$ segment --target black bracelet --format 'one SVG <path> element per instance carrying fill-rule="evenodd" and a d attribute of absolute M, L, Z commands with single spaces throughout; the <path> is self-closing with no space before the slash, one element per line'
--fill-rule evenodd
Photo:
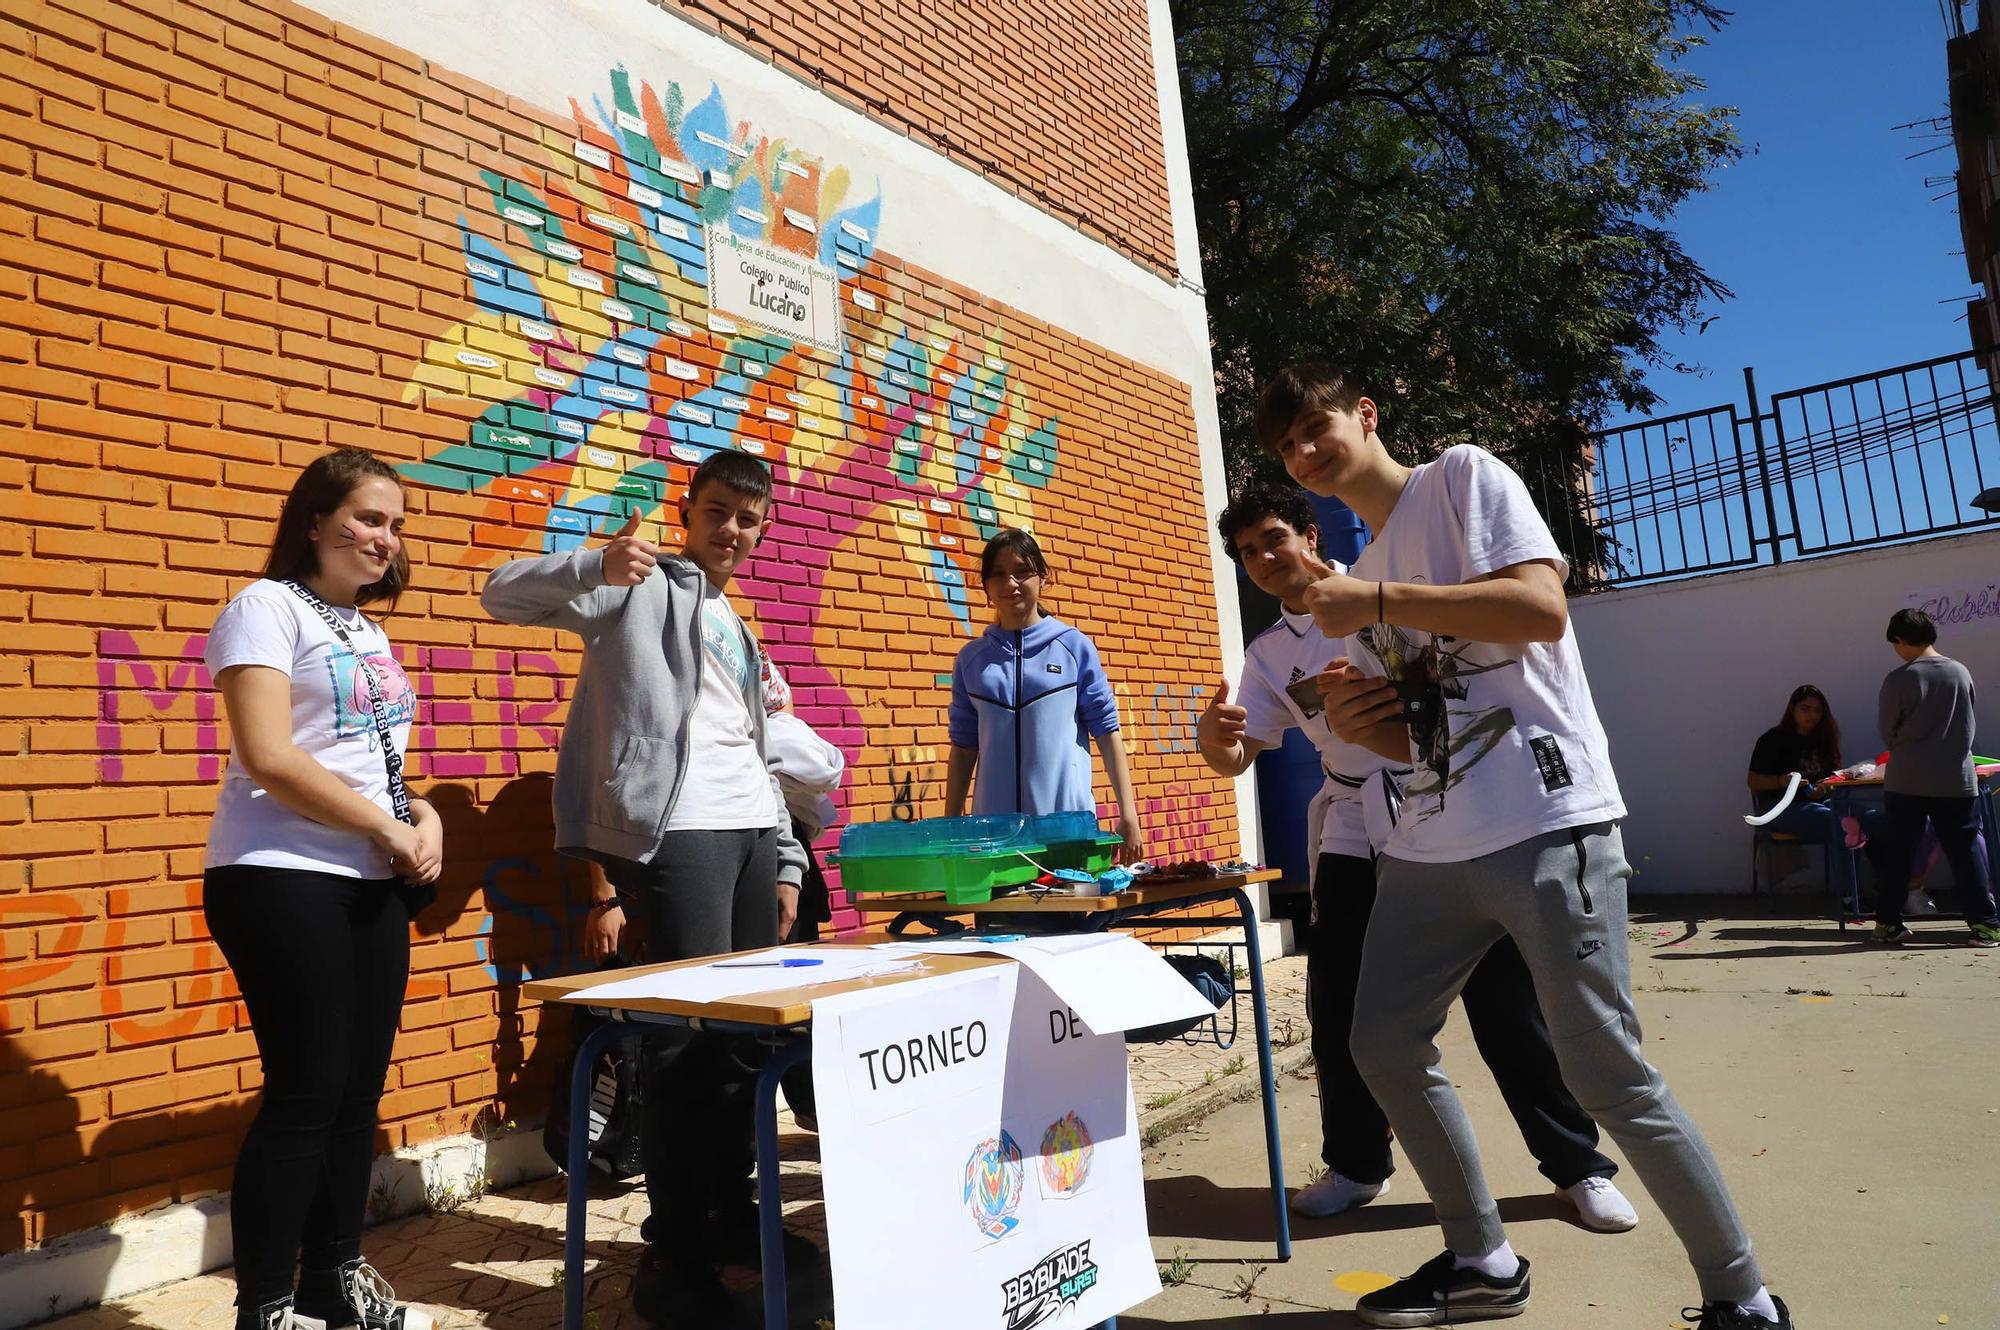
<path fill-rule="evenodd" d="M 615 896 L 601 900 L 594 900 L 588 908 L 587 913 L 593 913 L 601 910 L 622 909 L 622 902 Z"/>
<path fill-rule="evenodd" d="M 1378 579 L 1377 587 L 1378 593 L 1378 611 L 1377 622 L 1386 625 L 1386 618 L 1384 606 L 1384 583 Z"/>

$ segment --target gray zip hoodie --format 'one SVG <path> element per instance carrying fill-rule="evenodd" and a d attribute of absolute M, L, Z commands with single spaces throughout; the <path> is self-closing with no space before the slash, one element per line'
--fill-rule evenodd
<path fill-rule="evenodd" d="M 490 573 L 480 600 L 487 613 L 505 623 L 563 628 L 583 638 L 584 660 L 561 740 L 554 792 L 557 849 L 579 857 L 650 862 L 661 847 L 665 826 L 687 775 L 691 719 L 704 665 L 700 614 L 707 574 L 683 556 L 663 555 L 654 574 L 635 588 L 604 585 L 601 547 L 511 561 Z M 797 885 L 805 872 L 806 857 L 793 832 L 766 738 L 762 691 L 754 682 L 744 693 L 759 749 L 766 757 L 778 814 L 779 883 Z M 757 659 L 757 645 L 745 629 L 746 659 Z"/>

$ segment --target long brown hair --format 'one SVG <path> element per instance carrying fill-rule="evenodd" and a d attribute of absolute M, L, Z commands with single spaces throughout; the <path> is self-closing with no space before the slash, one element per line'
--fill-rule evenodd
<path fill-rule="evenodd" d="M 342 448 L 318 457 L 300 473 L 285 501 L 263 574 L 267 579 L 282 580 L 310 577 L 318 572 L 317 548 L 309 533 L 320 518 L 336 511 L 365 479 L 384 478 L 403 490 L 402 479 L 391 466 L 360 448 Z M 406 546 L 400 544 L 383 577 L 357 591 L 357 606 L 385 600 L 391 608 L 409 583 L 409 566 Z"/>
<path fill-rule="evenodd" d="M 1827 771 L 1837 771 L 1841 766 L 1841 744 L 1839 727 L 1830 705 L 1821 689 L 1811 684 L 1803 684 L 1793 690 L 1780 725 L 1790 732 L 1798 733 L 1793 717 L 1797 704 L 1804 699 L 1816 699 L 1822 706 L 1822 720 L 1810 736 L 1806 736 L 1817 751 Z"/>

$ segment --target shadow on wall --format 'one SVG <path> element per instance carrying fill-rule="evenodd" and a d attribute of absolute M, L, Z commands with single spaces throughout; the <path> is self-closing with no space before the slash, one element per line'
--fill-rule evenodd
<path fill-rule="evenodd" d="M 551 776 L 537 773 L 509 782 L 482 812 L 471 790 L 459 785 L 436 786 L 426 795 L 444 821 L 448 867 L 439 884 L 438 901 L 417 917 L 419 940 L 413 959 L 412 991 L 442 991 L 448 1002 L 473 985 L 443 969 L 424 970 L 423 940 L 436 937 L 473 940 L 485 982 L 491 983 L 498 1026 L 491 1052 L 496 1079 L 492 1111 L 498 1123 L 537 1124 L 547 1108 L 553 1076 L 569 1050 L 567 1022 L 552 1022 L 548 1039 L 539 1038 L 539 1012 L 521 1000 L 521 985 L 529 980 L 559 976 L 587 968 L 580 949 L 590 895 L 589 866 L 555 853 Z"/>
<path fill-rule="evenodd" d="M 191 1260 L 198 1251 L 201 1270 L 226 1263 L 232 1245 L 226 1202 L 220 1194 L 242 1133 L 254 1110 L 254 1101 L 232 1101 L 129 1116 L 84 1128 L 77 1095 L 56 1073 L 33 1066 L 16 1041 L 0 1036 L 0 1085 L 8 1086 L 7 1121 L 20 1126 L 0 1148 L 0 1214 L 7 1224 L 0 1264 L 0 1328 L 24 1325 L 98 1302 L 112 1289 L 139 1286 L 198 1273 Z M 104 1228 L 87 1229 L 32 1253 L 23 1252 L 33 1214 L 50 1216 L 56 1229 L 96 1224 L 111 1217 L 111 1202 L 100 1200 L 107 1192 L 165 1203 L 190 1193 L 182 1188 L 191 1176 L 218 1169 L 224 1180 L 205 1197 L 158 1222 L 175 1230 L 168 1256 L 127 1249 L 127 1235 Z M 138 1322 L 109 1319 L 93 1323 L 104 1330 Z"/>
<path fill-rule="evenodd" d="M 392 1069 L 385 1114 L 395 1120 L 395 1096 L 417 1090 L 435 1107 L 436 1134 L 476 1136 L 432 1159 L 389 1156 L 389 1133 L 378 1135 L 370 1221 L 410 1212 L 467 1177 L 507 1183 L 541 1163 L 538 1142 L 508 1151 L 488 1148 L 508 1123 L 538 1127 L 569 1045 L 568 1022 L 552 1022 L 549 1039 L 537 1039 L 538 1014 L 520 1000 L 522 982 L 577 970 L 590 887 L 586 865 L 555 855 L 550 776 L 533 774 L 510 782 L 483 811 L 464 785 L 436 786 L 427 794 L 445 822 L 449 862 L 435 903 L 418 915 L 404 1033 L 436 1026 L 447 1033 L 442 1055 L 408 1059 Z M 84 1125 L 82 1101 L 94 1091 L 71 1089 L 55 1071 L 34 1065 L 18 1042 L 0 1037 L 0 1328 L 24 1325 L 123 1293 L 228 1264 L 231 1242 L 226 1192 L 237 1149 L 257 1106 L 257 1096 L 134 1114 Z M 198 1198 L 157 1219 L 171 1234 L 99 1228 L 119 1212 Z M 476 971 L 434 944 L 472 941 Z M 37 1214 L 57 1240 L 25 1254 Z M 463 1000 L 489 995 L 492 1028 Z M 476 1021 L 480 1035 L 460 1046 L 457 1026 Z"/>

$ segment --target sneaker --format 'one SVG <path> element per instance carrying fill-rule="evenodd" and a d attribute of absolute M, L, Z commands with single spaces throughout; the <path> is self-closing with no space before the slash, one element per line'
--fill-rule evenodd
<path fill-rule="evenodd" d="M 325 1321 L 303 1314 L 295 1309 L 293 1296 L 285 1295 L 249 1312 L 239 1307 L 236 1321 L 238 1330 L 326 1330 Z"/>
<path fill-rule="evenodd" d="M 1774 1322 L 1734 1303 L 1704 1302 L 1699 1309 L 1682 1308 L 1681 1318 L 1702 1330 L 1796 1330 L 1784 1301 L 1773 1294 L 1772 1300 L 1780 1318 Z"/>
<path fill-rule="evenodd" d="M 1596 1232 L 1611 1233 L 1628 1231 L 1637 1226 L 1637 1213 L 1627 1199 L 1608 1177 L 1592 1175 L 1560 1191 L 1576 1207 L 1582 1225 Z"/>
<path fill-rule="evenodd" d="M 1983 948 L 2000 947 L 2000 924 L 1977 923 L 1970 925 L 1970 941 L 1973 946 Z"/>
<path fill-rule="evenodd" d="M 1906 927 L 1899 923 L 1893 924 L 1877 923 L 1872 929 L 1870 940 L 1873 944 L 1882 945 L 1898 946 L 1913 940 L 1914 934 Z"/>
<path fill-rule="evenodd" d="M 311 1273 L 302 1275 L 303 1301 L 327 1330 L 433 1330 L 435 1318 L 423 1309 L 398 1303 L 391 1285 L 362 1257 L 344 1263 L 331 1275 L 332 1292 L 324 1301 Z"/>
<path fill-rule="evenodd" d="M 761 1324 L 761 1318 L 753 1318 L 748 1307 L 726 1289 L 714 1267 L 688 1260 L 672 1261 L 660 1255 L 658 1246 L 648 1246 L 640 1259 L 631 1288 L 633 1308 L 641 1320 L 658 1327 L 700 1327 L 704 1330 L 735 1330 Z"/>
<path fill-rule="evenodd" d="M 1512 1279 L 1496 1279 L 1473 1269 L 1457 1268 L 1452 1252 L 1445 1251 L 1408 1277 L 1359 1299 L 1355 1309 L 1363 1324 L 1376 1327 L 1419 1327 L 1457 1324 L 1468 1321 L 1513 1317 L 1526 1310 L 1529 1300 L 1529 1262 L 1523 1257 Z"/>
<path fill-rule="evenodd" d="M 1335 1171 L 1328 1170 L 1321 1178 L 1294 1193 L 1290 1200 L 1290 1207 L 1295 1214 L 1308 1218 L 1326 1218 L 1366 1204 L 1390 1189 L 1387 1181 L 1375 1184 L 1357 1182 Z"/>
<path fill-rule="evenodd" d="M 1940 914 L 1940 910 L 1927 891 L 1920 889 L 1911 889 L 1902 908 L 1902 914 L 1906 917 L 1934 917 Z"/>

